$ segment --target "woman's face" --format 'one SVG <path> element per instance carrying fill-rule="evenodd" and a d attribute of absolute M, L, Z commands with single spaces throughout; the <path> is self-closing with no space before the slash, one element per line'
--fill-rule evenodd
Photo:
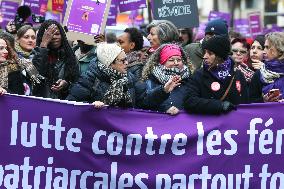
<path fill-rule="evenodd" d="M 208 65 L 212 65 L 214 63 L 216 56 L 214 52 L 213 54 L 213 52 L 206 49 L 205 48 L 205 53 L 203 57 L 203 58 L 206 64 L 207 62 Z"/>
<path fill-rule="evenodd" d="M 233 59 L 235 63 L 239 64 L 241 63 L 245 63 L 247 61 L 248 57 L 248 52 L 246 48 L 244 47 L 242 43 L 238 42 L 237 42 L 232 45 L 232 54 L 233 52 L 232 59 Z"/>
<path fill-rule="evenodd" d="M 8 55 L 7 45 L 5 41 L 2 39 L 0 39 L 0 63 L 3 63 L 7 61 Z"/>
<path fill-rule="evenodd" d="M 134 49 L 135 45 L 136 44 L 130 41 L 130 37 L 128 33 L 124 32 L 123 34 L 119 36 L 117 41 L 118 41 L 119 44 L 124 51 L 125 53 L 129 53 L 130 52 Z"/>
<path fill-rule="evenodd" d="M 181 69 L 183 68 L 183 64 L 181 56 L 174 56 L 170 57 L 165 63 L 164 66 L 168 68 L 177 68 Z"/>
<path fill-rule="evenodd" d="M 159 47 L 160 45 L 160 41 L 158 37 L 158 32 L 156 27 L 152 27 L 150 30 L 150 32 L 148 36 L 147 37 L 147 38 L 149 41 L 151 45 L 151 47 L 155 49 Z"/>
<path fill-rule="evenodd" d="M 126 59 L 126 55 L 124 51 L 122 51 L 117 57 L 114 62 L 110 65 L 111 68 L 121 73 L 126 74 L 127 72 L 127 65 L 128 63 Z"/>
<path fill-rule="evenodd" d="M 266 60 L 270 60 L 277 59 L 279 57 L 279 53 L 275 47 L 268 41 L 270 40 L 265 40 L 264 51 L 264 55 Z"/>
<path fill-rule="evenodd" d="M 258 41 L 254 41 L 250 49 L 250 58 L 252 61 L 253 62 L 262 61 L 263 59 L 263 55 L 264 51 L 263 51 L 262 47 Z"/>
<path fill-rule="evenodd" d="M 34 49 L 36 45 L 36 35 L 34 31 L 35 30 L 29 29 L 22 37 L 18 39 L 18 42 L 20 46 L 23 50 L 29 52 L 33 50 L 31 49 Z"/>
<path fill-rule="evenodd" d="M 51 48 L 56 49 L 57 49 L 61 46 L 62 42 L 62 36 L 61 36 L 59 28 L 56 26 L 56 31 L 53 36 L 52 40 L 50 42 Z"/>

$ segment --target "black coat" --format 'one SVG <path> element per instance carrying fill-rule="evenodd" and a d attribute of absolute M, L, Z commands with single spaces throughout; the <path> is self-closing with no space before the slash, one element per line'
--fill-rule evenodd
<path fill-rule="evenodd" d="M 20 70 L 15 71 L 11 72 L 8 75 L 8 89 L 6 89 L 8 93 L 18 94 L 20 95 L 24 95 L 24 87 L 23 82 L 24 84 L 24 79 L 22 73 L 21 74 Z"/>
<path fill-rule="evenodd" d="M 260 103 L 264 102 L 263 99 L 262 89 L 264 85 L 261 81 L 261 75 L 259 69 L 253 76 L 251 80 L 251 82 L 249 86 L 249 94 L 250 102 L 253 103 Z"/>
<path fill-rule="evenodd" d="M 97 62 L 97 58 L 94 58 L 90 63 L 88 68 L 87 71 L 82 74 L 79 79 L 73 86 L 70 91 L 70 93 L 66 99 L 70 101 L 86 102 L 103 101 L 103 97 L 106 92 L 110 86 L 111 82 L 108 76 L 99 69 Z M 135 103 L 135 93 L 133 80 L 133 76 L 130 74 L 128 74 L 128 81 L 129 79 L 128 89 L 129 89 L 133 104 L 130 106 L 134 107 Z M 122 103 L 117 106 L 124 107 L 125 107 L 125 105 L 123 101 Z"/>
<path fill-rule="evenodd" d="M 174 106 L 179 109 L 183 109 L 184 101 L 186 97 L 187 91 L 187 87 L 186 83 L 187 83 L 189 79 L 185 79 L 180 86 L 176 87 L 171 93 L 166 93 L 164 90 L 164 85 L 161 84 L 155 77 L 151 75 L 148 80 L 144 82 L 140 82 L 139 85 L 136 85 L 137 95 L 138 95 L 137 100 L 137 106 L 139 106 L 139 108 L 152 110 L 155 111 L 166 112 L 170 107 Z"/>
<path fill-rule="evenodd" d="M 204 69 L 200 69 L 194 73 L 188 84 L 188 94 L 187 99 L 184 106 L 186 110 L 193 113 L 210 114 L 219 114 L 223 112 L 222 107 L 222 103 L 221 99 L 229 85 L 233 76 L 228 77 L 223 83 L 220 82 L 207 71 Z M 246 103 L 248 103 L 248 95 L 247 84 L 245 79 L 243 75 L 240 71 L 230 71 L 235 74 L 235 75 L 232 85 L 224 101 L 228 101 L 236 105 Z M 213 90 L 211 86 L 213 82 L 218 82 L 220 85 L 220 89 L 216 91 Z"/>

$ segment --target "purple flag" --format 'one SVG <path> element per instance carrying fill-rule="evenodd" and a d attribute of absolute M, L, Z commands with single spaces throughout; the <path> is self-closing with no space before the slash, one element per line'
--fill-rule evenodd
<path fill-rule="evenodd" d="M 262 27 L 260 13 L 258 12 L 254 13 L 250 13 L 248 16 L 251 32 L 252 36 L 254 37 L 258 35 L 262 34 Z"/>
<path fill-rule="evenodd" d="M 234 19 L 234 29 L 235 31 L 240 33 L 243 36 L 247 38 L 250 38 L 251 37 L 251 33 L 250 29 L 249 20 L 247 19 Z"/>
<path fill-rule="evenodd" d="M 4 95 L 0 97 L 0 112 L 1 118 L 0 147 L 1 151 L 0 162 L 0 188 L 86 188 L 90 189 L 105 188 L 109 189 L 122 188 L 186 188 L 190 189 L 241 188 L 259 189 L 264 188 L 283 188 L 284 153 L 283 148 L 284 122 L 282 114 L 284 106 L 280 103 L 269 103 L 238 106 L 238 110 L 225 115 L 217 116 L 191 115 L 182 112 L 176 116 L 172 116 L 155 112 L 111 108 L 105 109 L 96 109 L 90 105 L 74 105 L 30 98 Z"/>
<path fill-rule="evenodd" d="M 17 2 L 10 1 L 6 0 L 2 0 L 1 5 L 1 10 L 0 8 L 2 18 L 1 25 L 2 28 L 5 28 L 8 23 L 9 22 L 13 20 L 14 20 L 14 19 L 16 15 L 17 10 L 19 6 L 19 3 Z"/>
<path fill-rule="evenodd" d="M 120 0 L 119 3 L 119 8 L 120 12 L 123 12 L 130 11 L 138 9 L 145 8 L 147 7 L 146 2 L 146 0 Z"/>
<path fill-rule="evenodd" d="M 231 19 L 231 14 L 229 13 L 214 11 L 210 11 L 209 15 L 208 20 L 209 21 L 217 19 L 222 19 L 226 21 L 228 25 L 230 25 Z"/>
<path fill-rule="evenodd" d="M 116 1 L 112 1 L 112 4 L 111 4 L 108 16 L 107 23 L 107 24 L 105 25 L 110 26 L 116 25 L 116 18 L 118 14 L 118 2 Z"/>

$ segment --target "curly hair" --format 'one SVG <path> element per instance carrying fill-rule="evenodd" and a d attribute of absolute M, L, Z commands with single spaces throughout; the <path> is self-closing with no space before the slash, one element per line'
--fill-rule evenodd
<path fill-rule="evenodd" d="M 167 20 L 153 20 L 147 27 L 147 32 L 150 33 L 151 28 L 154 28 L 154 26 L 157 30 L 157 34 L 161 44 L 170 43 L 174 43 L 179 41 L 179 34 L 178 30 L 175 25 L 171 22 Z"/>
<path fill-rule="evenodd" d="M 278 52 L 280 56 L 279 55 L 279 59 L 284 59 L 284 33 L 282 32 L 272 32 L 270 33 L 269 33 L 265 35 L 265 39 L 269 41 L 271 46 L 275 47 L 275 48 Z M 267 47 L 270 48 L 272 47 Z"/>
<path fill-rule="evenodd" d="M 124 32 L 129 34 L 130 41 L 135 43 L 135 46 L 133 50 L 136 51 L 138 51 L 142 49 L 143 47 L 143 36 L 140 31 L 136 28 L 126 28 L 124 31 Z"/>
<path fill-rule="evenodd" d="M 77 64 L 77 60 L 73 51 L 70 45 L 69 45 L 65 31 L 61 25 L 61 24 L 54 20 L 48 20 L 44 22 L 43 22 L 40 27 L 38 31 L 36 43 L 37 46 L 40 46 L 44 33 L 48 28 L 49 26 L 53 24 L 57 26 L 59 30 L 62 39 L 61 43 L 61 47 L 57 50 L 63 51 L 64 55 L 65 55 L 65 59 L 64 61 L 66 65 L 65 68 L 66 73 L 66 77 L 69 81 L 73 81 L 77 79 L 78 75 L 77 74 L 79 73 L 74 72 L 74 68 L 75 70 L 78 65 Z"/>
<path fill-rule="evenodd" d="M 7 60 L 9 63 L 17 63 L 17 61 L 18 57 L 16 52 L 15 51 L 12 47 L 10 43 L 8 43 L 10 42 L 6 40 L 5 37 L 0 36 L 0 39 L 4 40 L 7 46 L 8 55 Z"/>
<path fill-rule="evenodd" d="M 151 74 L 154 67 L 155 66 L 159 64 L 160 64 L 160 54 L 163 48 L 168 45 L 172 45 L 172 43 L 167 43 L 162 45 L 152 54 L 147 62 L 144 67 L 142 73 L 142 81 L 144 81 L 148 79 Z M 186 55 L 183 49 L 182 49 L 179 45 L 182 56 L 182 60 L 183 64 L 189 67 L 190 67 L 189 63 L 188 63 Z M 175 44 L 173 45 L 177 45 L 179 44 Z"/>

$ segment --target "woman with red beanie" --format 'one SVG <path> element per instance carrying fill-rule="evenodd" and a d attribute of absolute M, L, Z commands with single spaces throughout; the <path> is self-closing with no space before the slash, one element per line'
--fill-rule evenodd
<path fill-rule="evenodd" d="M 142 75 L 142 81 L 137 88 L 138 89 L 139 99 L 138 101 L 140 108 L 169 113 L 169 114 L 174 115 L 178 113 L 180 109 L 183 109 L 183 104 L 186 94 L 186 83 L 189 81 L 190 71 L 187 65 L 187 60 L 185 55 L 181 47 L 175 44 L 164 44 L 159 47 L 150 58 L 143 70 Z"/>

